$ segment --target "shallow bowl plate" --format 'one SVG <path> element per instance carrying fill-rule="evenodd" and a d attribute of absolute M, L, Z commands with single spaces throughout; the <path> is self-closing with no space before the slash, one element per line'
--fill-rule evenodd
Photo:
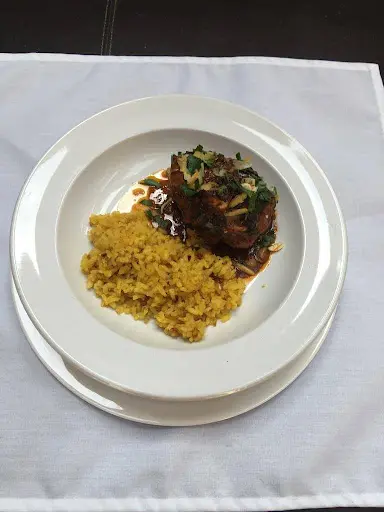
<path fill-rule="evenodd" d="M 94 378 L 123 391 L 168 400 L 198 400 L 230 394 L 258 383 L 280 370 L 299 355 L 321 331 L 334 309 L 343 284 L 347 257 L 346 233 L 340 209 L 328 180 L 315 162 L 299 143 L 273 124 L 257 115 L 238 106 L 211 99 L 192 96 L 169 96 L 144 99 L 119 105 L 94 116 L 73 129 L 53 146 L 37 165 L 21 192 L 14 214 L 11 236 L 11 264 L 16 287 L 27 313 L 40 333 L 66 359 Z M 209 329 L 203 342 L 190 345 L 168 337 L 153 325 L 146 325 L 101 307 L 98 299 L 85 289 L 85 281 L 79 269 L 81 255 L 89 249 L 86 233 L 90 214 L 112 211 L 133 182 L 168 165 L 172 152 L 191 148 L 199 144 L 228 155 L 239 152 L 252 159 L 254 168 L 272 185 L 277 187 L 280 198 L 278 208 L 279 241 L 284 242 L 284 249 L 273 257 L 269 267 L 256 278 L 244 296 L 243 304 L 228 322 Z"/>

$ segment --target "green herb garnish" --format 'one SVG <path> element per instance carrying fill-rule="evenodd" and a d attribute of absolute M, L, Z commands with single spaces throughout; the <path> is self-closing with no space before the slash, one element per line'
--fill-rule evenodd
<path fill-rule="evenodd" d="M 153 215 L 152 211 L 148 209 L 148 210 L 145 211 L 145 213 L 149 220 L 152 220 L 153 219 Z"/>
<path fill-rule="evenodd" d="M 220 197 L 224 196 L 228 193 L 228 189 L 226 185 L 222 185 L 218 188 L 217 193 L 219 196 Z"/>
<path fill-rule="evenodd" d="M 169 222 L 171 221 L 162 218 L 160 215 L 156 215 L 153 219 L 153 222 L 155 222 L 159 225 L 158 226 L 164 229 L 165 229 L 169 226 Z"/>
<path fill-rule="evenodd" d="M 227 187 L 231 190 L 235 192 L 241 192 L 245 191 L 238 180 L 232 176 L 226 175 L 227 181 Z"/>
<path fill-rule="evenodd" d="M 214 163 L 216 158 L 215 153 L 208 151 L 210 152 L 205 152 L 203 151 L 203 147 L 200 145 L 193 150 L 193 155 L 194 157 L 199 159 L 203 162 L 206 167 L 212 167 Z"/>
<path fill-rule="evenodd" d="M 150 178 L 147 178 L 139 182 L 141 184 L 158 188 L 162 187 L 161 186 L 161 184 L 157 181 Z"/>
<path fill-rule="evenodd" d="M 205 154 L 205 157 L 203 161 L 205 165 L 209 168 L 210 168 L 214 165 L 215 161 L 216 158 L 214 154 L 209 157 L 207 156 L 209 155 Z"/>
<path fill-rule="evenodd" d="M 144 205 L 147 206 L 152 207 L 153 205 L 153 201 L 146 199 L 144 199 L 139 202 L 139 203 Z"/>
<path fill-rule="evenodd" d="M 187 160 L 187 166 L 188 172 L 192 175 L 193 175 L 195 171 L 201 168 L 202 160 L 192 155 L 188 155 Z"/>
<path fill-rule="evenodd" d="M 181 189 L 186 196 L 191 197 L 197 194 L 199 192 L 196 190 L 190 189 L 186 184 L 182 184 L 181 187 Z"/>
<path fill-rule="evenodd" d="M 249 213 L 253 213 L 256 209 L 256 204 L 257 194 L 255 193 L 251 193 L 251 194 L 247 196 L 249 197 L 248 208 Z"/>
<path fill-rule="evenodd" d="M 250 198 L 255 195 L 257 194 L 251 190 L 248 189 L 248 188 L 241 186 L 241 192 L 245 193 L 246 194 L 248 198 Z"/>
<path fill-rule="evenodd" d="M 236 159 L 238 160 L 242 160 L 240 152 L 236 153 Z"/>
<path fill-rule="evenodd" d="M 248 195 L 249 198 L 248 209 L 250 213 L 253 213 L 262 211 L 266 203 L 268 203 L 273 195 L 267 188 L 266 191 L 262 190 L 262 191 L 257 190 L 256 192 L 251 192 L 251 195 Z"/>
<path fill-rule="evenodd" d="M 266 233 L 258 240 L 257 245 L 260 247 L 268 247 L 275 243 L 276 239 L 276 235 L 275 231 L 271 229 Z"/>
<path fill-rule="evenodd" d="M 242 192 L 246 193 L 249 200 L 248 203 L 248 209 L 249 213 L 253 213 L 259 211 L 261 211 L 262 207 L 262 202 L 261 204 L 258 200 L 258 196 L 257 191 L 252 191 L 246 188 L 242 187 Z"/>
<path fill-rule="evenodd" d="M 261 184 L 259 184 L 257 191 L 257 196 L 258 200 L 266 202 L 270 202 L 272 198 L 274 198 L 275 197 L 273 192 L 269 190 L 264 182 Z"/>
<path fill-rule="evenodd" d="M 255 183 L 257 184 L 262 181 L 263 181 L 261 177 L 258 175 L 256 171 L 255 172 L 252 168 L 248 168 L 241 171 L 243 173 L 245 173 L 250 177 L 254 179 L 255 179 Z"/>

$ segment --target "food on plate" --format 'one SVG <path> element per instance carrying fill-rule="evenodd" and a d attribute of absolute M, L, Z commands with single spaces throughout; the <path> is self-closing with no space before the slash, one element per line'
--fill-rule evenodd
<path fill-rule="evenodd" d="M 82 257 L 81 269 L 87 276 L 87 287 L 94 290 L 104 306 L 110 307 L 118 313 L 128 313 L 138 320 L 149 321 L 152 317 L 166 334 L 181 337 L 191 342 L 202 340 L 207 326 L 229 319 L 232 311 L 239 307 L 248 278 L 252 278 L 266 266 L 272 253 L 280 250 L 281 244 L 276 244 L 276 206 L 278 199 L 276 188 L 268 186 L 252 167 L 249 160 L 242 159 L 239 152 L 234 159 L 212 151 L 205 151 L 200 144 L 194 150 L 172 156 L 169 169 L 147 177 L 134 186 L 132 193 L 137 199 L 131 212 L 91 216 L 89 236 L 93 249 Z"/>
<path fill-rule="evenodd" d="M 165 333 L 172 336 L 179 336 L 191 342 L 202 340 L 207 326 L 216 324 L 218 320 L 225 321 L 229 319 L 232 311 L 240 305 L 246 281 L 236 276 L 236 271 L 229 257 L 219 257 L 205 248 L 197 247 L 192 235 L 185 243 L 178 237 L 169 236 L 161 229 L 154 230 L 143 210 L 129 213 L 114 212 L 104 215 L 91 215 L 90 222 L 89 240 L 94 245 L 90 252 L 84 255 L 81 261 L 81 269 L 87 276 L 87 287 L 94 290 L 95 294 L 101 299 L 103 306 L 111 307 L 118 313 L 130 313 L 135 319 L 147 322 L 152 318 Z"/>
<path fill-rule="evenodd" d="M 179 235 L 184 242 L 189 228 L 193 228 L 204 244 L 217 254 L 231 256 L 240 276 L 254 276 L 266 265 L 272 252 L 281 249 L 280 245 L 275 243 L 276 237 L 276 206 L 278 199 L 276 187 L 269 187 L 253 168 L 250 161 L 241 157 L 239 152 L 234 159 L 212 151 L 205 151 L 200 144 L 194 150 L 172 155 L 171 162 L 165 180 L 150 176 L 139 183 L 149 187 L 148 197 L 141 201 L 141 205 L 148 207 L 147 214 L 154 226 L 164 228 L 170 235 Z"/>

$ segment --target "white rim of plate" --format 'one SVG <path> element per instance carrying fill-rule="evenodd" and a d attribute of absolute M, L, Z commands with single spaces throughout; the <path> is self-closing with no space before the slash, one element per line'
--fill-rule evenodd
<path fill-rule="evenodd" d="M 293 361 L 282 370 L 262 383 L 237 393 L 207 401 L 189 402 L 161 401 L 122 392 L 93 379 L 75 368 L 68 365 L 58 352 L 49 345 L 34 326 L 24 309 L 13 282 L 12 292 L 15 308 L 23 331 L 32 349 L 41 362 L 58 381 L 70 391 L 83 400 L 99 409 L 118 417 L 135 422 L 159 426 L 176 427 L 196 426 L 224 421 L 246 413 L 269 401 L 293 383 L 310 364 L 317 354 L 324 343 L 334 319 L 336 309 L 332 314 L 325 326 L 311 344 Z"/>
<path fill-rule="evenodd" d="M 145 98 L 115 106 L 97 114 L 75 127 L 51 147 L 36 166 L 23 188 L 16 205 L 12 223 L 10 245 L 11 267 L 16 287 L 25 309 L 35 326 L 44 337 L 61 355 L 97 380 L 127 392 L 167 400 L 201 400 L 225 395 L 243 390 L 269 377 L 295 359 L 319 333 L 334 310 L 343 285 L 347 262 L 347 241 L 346 230 L 339 204 L 326 176 L 315 161 L 298 142 L 271 122 L 248 110 L 230 103 L 197 96 L 174 95 Z M 257 153 L 273 167 L 288 184 L 301 210 L 305 240 L 304 257 L 298 278 L 286 301 L 256 330 L 260 339 L 266 339 L 262 353 L 256 351 L 249 336 L 240 337 L 235 342 L 206 349 L 203 358 L 199 351 L 188 352 L 188 359 L 180 351 L 158 351 L 126 340 L 95 320 L 74 298 L 70 288 L 62 273 L 56 251 L 56 231 L 61 205 L 73 182 L 92 160 L 114 145 L 128 138 L 153 131 L 166 129 L 198 130 L 217 134 L 237 142 Z M 85 352 L 78 340 L 82 332 L 92 337 L 95 350 Z M 53 293 L 63 306 L 47 309 L 47 300 Z M 144 369 L 157 369 L 153 380 Z M 115 365 L 109 365 L 108 356 L 113 351 Z M 215 379 L 205 378 L 214 375 Z"/>

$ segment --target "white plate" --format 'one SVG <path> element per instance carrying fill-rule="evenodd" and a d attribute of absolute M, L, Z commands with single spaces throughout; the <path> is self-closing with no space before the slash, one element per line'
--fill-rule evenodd
<path fill-rule="evenodd" d="M 44 338 L 65 358 L 93 377 L 107 384 L 129 392 L 164 399 L 195 400 L 224 395 L 254 385 L 282 368 L 299 355 L 322 329 L 334 309 L 343 284 L 347 255 L 346 232 L 338 203 L 325 175 L 300 144 L 270 122 L 236 105 L 194 96 L 169 96 L 150 98 L 123 104 L 100 113 L 76 127 L 53 146 L 38 164 L 22 191 L 15 210 L 11 236 L 11 254 L 12 270 L 18 292 L 28 314 Z M 153 325 L 147 325 L 100 307 L 98 299 L 85 290 L 84 279 L 79 270 L 80 256 L 88 250 L 87 231 L 89 213 L 111 211 L 131 184 L 139 178 L 168 165 L 171 152 L 192 147 L 199 143 L 226 154 L 242 153 L 252 158 L 254 166 L 269 183 L 277 186 L 280 198 L 278 208 L 279 240 L 285 242 L 284 250 L 273 257 L 268 269 L 256 279 L 230 322 L 209 329 L 205 341 L 192 346 L 166 336 Z"/>
<path fill-rule="evenodd" d="M 262 383 L 238 393 L 215 399 L 189 402 L 161 401 L 128 394 L 105 385 L 89 377 L 68 363 L 47 343 L 34 326 L 25 311 L 14 286 L 12 288 L 15 307 L 23 330 L 32 348 L 41 361 L 52 374 L 67 388 L 82 399 L 100 409 L 117 416 L 137 422 L 165 426 L 193 426 L 222 421 L 239 415 L 259 406 L 274 397 L 292 383 L 304 370 L 316 355 L 324 341 L 332 323 L 335 313 L 332 314 L 326 325 L 318 336 L 294 361 L 279 372 Z"/>

